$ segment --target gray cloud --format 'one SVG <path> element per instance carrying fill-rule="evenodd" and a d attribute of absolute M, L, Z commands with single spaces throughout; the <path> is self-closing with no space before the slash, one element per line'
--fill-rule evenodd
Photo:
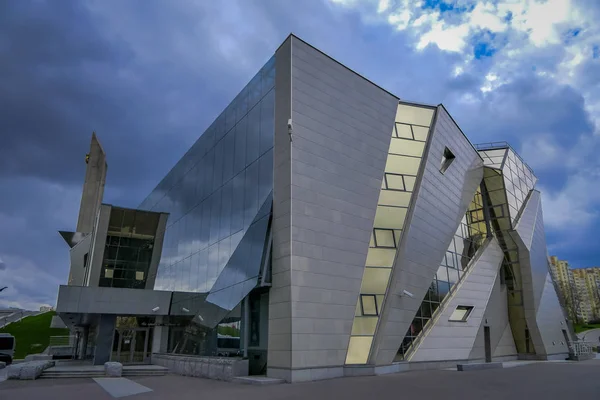
<path fill-rule="evenodd" d="M 473 141 L 511 140 L 518 144 L 528 135 L 543 131 L 565 146 L 570 140 L 566 132 L 589 133 L 591 128 L 581 95 L 574 89 L 534 75 L 531 66 L 538 65 L 550 70 L 562 53 L 560 47 L 535 56 L 516 68 L 520 77 L 484 98 L 480 90 L 494 58 L 479 61 L 466 73 L 455 78 L 451 67 L 460 61 L 460 55 L 443 52 L 432 46 L 416 52 L 410 34 L 379 25 L 366 25 L 362 15 L 316 0 L 291 3 L 272 0 L 258 2 L 232 1 L 224 8 L 217 2 L 208 2 L 116 1 L 57 2 L 24 1 L 0 2 L 0 60 L 0 122 L 0 255 L 5 263 L 0 280 L 10 280 L 11 290 L 3 299 L 29 305 L 55 302 L 56 286 L 67 279 L 69 251 L 56 231 L 74 229 L 91 131 L 96 131 L 107 154 L 109 166 L 105 202 L 131 207 L 137 206 L 267 59 L 291 31 L 404 99 L 433 103 L 444 102 Z M 585 78 L 597 83 L 595 63 L 581 68 Z M 560 187 L 560 180 L 540 174 L 549 187 Z M 464 103 L 465 94 L 473 99 L 472 103 Z M 550 232 L 552 241 L 560 240 Z"/>

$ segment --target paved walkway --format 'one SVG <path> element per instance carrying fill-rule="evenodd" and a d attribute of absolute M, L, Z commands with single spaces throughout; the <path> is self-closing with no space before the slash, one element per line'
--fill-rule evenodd
<path fill-rule="evenodd" d="M 314 382 L 265 386 L 253 386 L 171 375 L 160 377 L 131 378 L 131 380 L 153 391 L 122 397 L 130 400 L 171 399 L 184 400 L 213 398 L 220 399 L 268 400 L 275 399 L 302 400 L 309 399 L 313 400 L 324 399 L 363 400 L 376 398 L 461 400 L 470 399 L 501 400 L 528 400 L 532 399 L 555 400 L 567 400 L 577 398 L 596 399 L 600 392 L 600 359 L 574 363 L 536 363 L 513 368 L 462 372 L 444 370 L 432 371 L 419 371 L 375 377 L 344 378 Z M 112 396 L 92 379 L 56 379 L 31 381 L 6 381 L 0 384 L 0 399 L 32 400 L 37 399 L 52 400 L 57 399 L 113 400 Z"/>

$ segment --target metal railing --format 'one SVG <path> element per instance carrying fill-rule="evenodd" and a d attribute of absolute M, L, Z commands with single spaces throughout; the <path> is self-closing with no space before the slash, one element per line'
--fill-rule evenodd
<path fill-rule="evenodd" d="M 474 147 L 478 150 L 488 150 L 502 148 L 511 148 L 510 144 L 508 142 L 504 141 L 500 141 L 496 142 L 490 142 L 484 143 L 474 144 Z"/>
<path fill-rule="evenodd" d="M 49 341 L 49 345 L 50 347 L 61 346 L 73 346 L 75 342 L 75 336 L 71 335 L 67 335 L 69 336 L 50 336 Z"/>
<path fill-rule="evenodd" d="M 570 342 L 569 345 L 569 349 L 570 351 L 574 356 L 578 356 L 592 354 L 594 353 L 594 350 L 595 344 L 591 342 L 577 341 L 575 342 Z"/>
<path fill-rule="evenodd" d="M 504 141 L 500 141 L 496 142 L 491 142 L 475 144 L 473 145 L 477 151 L 481 151 L 497 149 L 507 148 L 513 151 L 514 155 L 521 161 L 530 172 L 531 174 L 535 176 L 535 174 L 533 170 L 524 160 L 514 149 L 508 142 Z"/>

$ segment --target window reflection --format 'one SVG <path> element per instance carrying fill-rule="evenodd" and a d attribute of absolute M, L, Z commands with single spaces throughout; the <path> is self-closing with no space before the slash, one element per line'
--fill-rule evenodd
<path fill-rule="evenodd" d="M 237 234 L 237 243 L 256 215 L 259 206 L 272 190 L 273 168 L 272 156 L 274 121 L 274 59 L 271 59 L 205 132 L 142 204 L 147 209 L 170 213 L 169 224 L 166 229 L 162 255 L 155 285 L 155 289 L 209 291 L 233 250 L 231 246 L 231 236 Z"/>
<path fill-rule="evenodd" d="M 241 339 L 241 314 L 238 295 L 250 292 L 257 283 L 248 279 L 240 284 L 240 275 L 248 271 L 226 268 L 238 246 L 243 247 L 238 254 L 259 259 L 252 262 L 237 262 L 244 268 L 249 264 L 262 266 L 262 247 L 265 241 L 271 201 L 269 196 L 273 188 L 273 150 L 275 93 L 274 88 L 275 64 L 272 58 L 202 135 L 190 149 L 141 204 L 144 209 L 169 213 L 168 225 L 164 234 L 163 247 L 154 289 L 187 292 L 199 292 L 203 304 L 210 304 L 206 295 L 218 281 L 220 293 L 234 311 L 215 317 L 219 324 L 212 330 L 189 317 L 169 317 L 168 351 L 182 354 L 216 356 L 239 356 L 244 346 Z M 264 202 L 270 202 L 262 218 L 261 239 L 256 234 L 246 235 Z M 147 269 L 137 269 L 129 277 L 135 285 L 148 279 Z M 130 226 L 130 222 L 122 223 L 124 216 L 115 214 L 109 224 L 117 229 Z M 112 282 L 116 282 L 120 273 L 114 265 L 104 269 Z M 256 329 L 251 330 L 253 340 L 258 338 Z M 181 310 L 181 304 L 177 304 L 172 310 Z M 259 243 L 261 247 L 255 250 L 255 243 Z"/>
<path fill-rule="evenodd" d="M 159 213 L 146 212 L 132 209 L 123 209 L 112 206 L 109 218 L 109 224 L 103 258 L 103 264 L 98 285 L 102 287 L 145 288 L 146 281 L 154 248 L 154 241 L 160 217 Z"/>

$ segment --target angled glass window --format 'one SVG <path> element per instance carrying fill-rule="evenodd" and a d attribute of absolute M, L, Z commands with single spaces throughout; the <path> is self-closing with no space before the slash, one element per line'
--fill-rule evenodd
<path fill-rule="evenodd" d="M 396 123 L 396 137 L 409 139 L 413 140 L 413 135 L 411 125 L 406 124 Z"/>
<path fill-rule="evenodd" d="M 374 229 L 374 236 L 375 240 L 374 245 L 377 247 L 381 247 L 394 248 L 396 247 L 394 235 L 394 231 L 387 229 Z"/>
<path fill-rule="evenodd" d="M 367 316 L 378 316 L 378 309 L 377 305 L 376 296 L 367 294 L 361 294 L 360 301 L 361 301 L 362 315 Z"/>
<path fill-rule="evenodd" d="M 468 306 L 458 305 L 451 315 L 449 319 L 449 321 L 458 322 L 466 322 L 474 307 L 472 306 Z"/>
<path fill-rule="evenodd" d="M 451 165 L 455 158 L 455 156 L 452 152 L 448 147 L 445 147 L 443 154 L 442 159 L 440 170 L 444 174 L 450 165 Z"/>
<path fill-rule="evenodd" d="M 404 179 L 403 175 L 393 174 L 387 174 L 386 172 L 384 181 L 386 184 L 385 189 L 392 190 L 398 190 L 403 191 L 407 190 L 405 185 L 404 183 Z"/>

